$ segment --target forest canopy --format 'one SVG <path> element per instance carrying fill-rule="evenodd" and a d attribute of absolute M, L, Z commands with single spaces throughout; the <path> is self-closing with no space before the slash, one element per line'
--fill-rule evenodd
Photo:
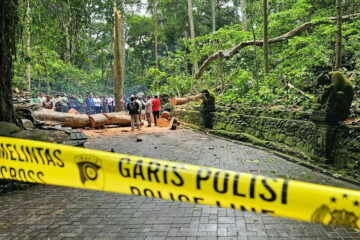
<path fill-rule="evenodd" d="M 100 94 L 113 94 L 114 84 L 114 53 L 113 46 L 114 4 L 121 10 L 124 22 L 125 48 L 125 69 L 124 92 L 126 96 L 142 89 L 149 93 L 157 92 L 171 96 L 194 95 L 204 89 L 210 89 L 223 84 L 223 90 L 216 94 L 222 102 L 234 104 L 238 103 L 251 106 L 274 105 L 284 105 L 291 107 L 309 108 L 320 91 L 317 85 L 317 79 L 321 74 L 334 69 L 336 58 L 336 21 L 331 21 L 308 28 L 293 37 L 281 42 L 269 44 L 269 74 L 264 74 L 263 47 L 246 46 L 229 58 L 221 57 L 208 66 L 198 79 L 194 78 L 198 68 L 210 57 L 219 51 L 230 49 L 241 42 L 262 40 L 264 23 L 263 14 L 263 0 L 190 0 L 194 26 L 192 31 L 188 5 L 189 1 L 181 0 L 135 0 L 127 1 L 93 0 L 25 0 L 19 2 L 18 14 L 20 21 L 17 37 L 17 53 L 14 72 L 14 87 L 29 91 L 34 95 L 40 92 L 73 94 L 85 96 L 90 90 Z M 268 39 L 280 36 L 307 22 L 315 23 L 329 17 L 336 17 L 336 0 L 268 0 Z M 360 17 L 354 17 L 342 24 L 342 49 L 341 68 L 345 75 L 351 78 L 355 86 L 356 100 L 359 96 L 360 74 Z M 360 13 L 360 0 L 344 0 L 341 7 L 343 16 Z M 30 61 L 30 85 L 25 71 Z M 307 97 L 298 92 L 305 92 Z"/>

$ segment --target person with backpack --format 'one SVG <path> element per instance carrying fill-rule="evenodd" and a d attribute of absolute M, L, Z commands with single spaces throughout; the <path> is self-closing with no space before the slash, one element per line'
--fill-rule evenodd
<path fill-rule="evenodd" d="M 135 96 L 133 95 L 131 95 L 130 101 L 127 106 L 128 112 L 129 110 L 129 114 L 131 117 L 131 131 L 134 131 L 135 125 L 135 121 L 136 123 L 137 129 L 140 130 L 139 114 L 139 105 L 135 100 Z"/>

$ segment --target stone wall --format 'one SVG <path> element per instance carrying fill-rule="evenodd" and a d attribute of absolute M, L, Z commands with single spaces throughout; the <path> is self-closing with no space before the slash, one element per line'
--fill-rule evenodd
<path fill-rule="evenodd" d="M 328 163 L 328 158 L 321 151 L 327 143 L 326 138 L 327 131 L 322 125 L 318 125 L 311 121 L 311 112 L 290 111 L 274 109 L 252 108 L 217 106 L 217 110 L 214 114 L 213 123 L 213 129 L 206 129 L 213 134 L 242 141 L 248 142 L 285 153 L 296 157 L 308 160 L 313 160 L 320 163 Z M 335 143 L 331 143 L 331 159 L 336 167 L 348 168 L 356 170 L 360 165 L 360 127 L 343 126 L 336 128 L 336 134 Z M 200 110 L 191 108 L 193 109 L 180 109 L 176 110 L 177 117 L 182 121 L 196 126 L 201 128 L 202 122 Z"/>

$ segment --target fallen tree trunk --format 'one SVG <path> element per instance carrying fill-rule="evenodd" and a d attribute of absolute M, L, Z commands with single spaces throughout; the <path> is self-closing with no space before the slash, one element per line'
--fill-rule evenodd
<path fill-rule="evenodd" d="M 90 126 L 91 128 L 95 128 L 104 127 L 107 121 L 107 118 L 102 114 L 96 114 L 94 115 L 90 115 L 88 116 L 90 121 Z"/>
<path fill-rule="evenodd" d="M 189 102 L 194 101 L 200 100 L 202 96 L 202 95 L 200 92 L 199 94 L 192 96 L 188 96 L 180 98 L 177 98 L 175 97 L 171 99 L 171 105 L 175 106 L 176 105 L 182 105 Z M 221 85 L 217 87 L 210 90 L 213 92 L 223 89 Z"/>
<path fill-rule="evenodd" d="M 236 45 L 230 49 L 218 51 L 204 61 L 199 70 L 195 75 L 195 79 L 199 79 L 207 68 L 217 59 L 222 58 L 228 59 L 235 55 L 239 50 L 248 46 L 252 46 L 253 45 L 257 46 L 262 47 L 264 42 L 262 39 L 258 41 L 250 41 L 242 42 Z M 288 32 L 282 35 L 268 40 L 268 44 L 272 44 L 276 43 L 281 42 L 294 37 L 303 31 L 315 26 L 323 24 L 328 24 L 332 23 L 337 20 L 337 17 L 328 17 L 323 19 L 315 20 L 311 21 L 303 24 Z M 342 21 L 347 21 L 353 18 L 360 17 L 360 13 L 355 13 L 357 14 L 346 15 L 342 17 Z"/>
<path fill-rule="evenodd" d="M 107 118 L 106 125 L 113 125 L 130 126 L 131 124 L 131 119 L 130 115 L 126 112 L 114 112 L 112 113 L 103 113 L 103 115 Z"/>
<path fill-rule="evenodd" d="M 33 115 L 36 120 L 51 122 L 53 121 L 56 122 L 60 123 L 62 127 L 83 128 L 88 127 L 90 126 L 90 122 L 89 117 L 85 114 L 72 114 L 59 112 L 51 111 L 38 110 L 33 112 Z"/>

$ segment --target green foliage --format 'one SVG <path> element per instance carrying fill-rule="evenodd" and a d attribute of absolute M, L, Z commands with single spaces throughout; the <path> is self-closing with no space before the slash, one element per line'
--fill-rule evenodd
<path fill-rule="evenodd" d="M 140 0 L 124 1 L 117 0 L 116 4 L 121 9 L 125 22 L 126 52 L 125 95 L 133 94 L 141 89 L 152 94 L 159 92 L 172 96 L 194 95 L 205 89 L 210 89 L 224 83 L 225 91 L 217 96 L 218 101 L 230 104 L 241 104 L 251 106 L 262 106 L 283 105 L 290 107 L 309 109 L 314 100 L 307 100 L 297 91 L 287 87 L 288 82 L 308 95 L 316 96 L 320 93 L 316 85 L 316 79 L 321 73 L 331 71 L 334 65 L 336 25 L 332 22 L 308 29 L 288 41 L 270 45 L 270 72 L 265 78 L 262 71 L 263 52 L 261 47 L 250 46 L 242 49 L 234 56 L 228 59 L 218 60 L 208 67 L 200 79 L 200 87 L 192 75 L 192 63 L 195 59 L 200 65 L 208 58 L 220 50 L 229 49 L 244 41 L 261 40 L 263 23 L 262 14 L 262 1 L 247 1 L 246 13 L 248 18 L 249 31 L 244 31 L 239 21 L 240 0 L 216 0 L 216 31 L 212 33 L 211 3 L 207 0 L 192 0 L 196 36 L 195 45 L 191 45 L 186 3 L 176 0 L 162 0 L 157 3 L 159 69 L 155 67 L 153 0 L 147 0 L 147 15 L 141 14 L 135 10 L 143 5 Z M 31 0 L 31 67 L 32 89 L 33 94 L 46 91 L 46 77 L 45 64 L 48 69 L 49 84 L 51 93 L 60 92 L 85 95 L 89 90 L 101 94 L 113 94 L 113 0 L 79 0 L 69 1 L 51 0 L 47 1 Z M 308 21 L 316 22 L 323 18 L 336 15 L 335 0 L 269 0 L 269 38 L 279 36 Z M 359 105 L 360 87 L 360 19 L 354 19 L 343 23 L 343 70 L 347 76 L 352 74 L 355 87 L 355 102 Z M 14 86 L 24 90 L 27 84 L 24 80 L 25 62 L 24 27 L 24 17 L 25 7 L 22 1 L 19 9 L 20 23 L 15 66 Z M 343 14 L 351 14 L 360 11 L 360 0 L 343 0 Z M 70 53 L 70 62 L 65 64 L 65 56 Z M 66 46 L 69 39 L 70 46 Z"/>

